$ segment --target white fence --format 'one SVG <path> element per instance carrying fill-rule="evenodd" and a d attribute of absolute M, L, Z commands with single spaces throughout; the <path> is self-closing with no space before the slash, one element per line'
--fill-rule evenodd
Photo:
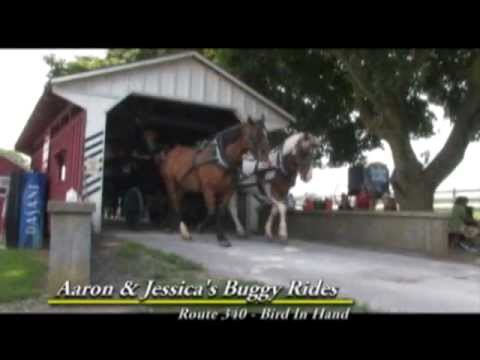
<path fill-rule="evenodd" d="M 443 190 L 435 192 L 434 207 L 436 209 L 447 209 L 452 207 L 456 197 L 461 196 L 465 196 L 469 198 L 469 206 L 476 207 L 480 207 L 480 189 L 453 189 L 451 190 Z"/>
<path fill-rule="evenodd" d="M 437 210 L 447 210 L 452 207 L 456 197 L 461 196 L 467 196 L 469 199 L 469 205 L 475 208 L 480 208 L 480 189 L 456 189 L 435 191 L 434 208 Z M 295 199 L 297 208 L 301 209 L 305 196 L 296 196 Z M 339 202 L 340 200 L 340 196 L 335 194 L 335 199 Z"/>

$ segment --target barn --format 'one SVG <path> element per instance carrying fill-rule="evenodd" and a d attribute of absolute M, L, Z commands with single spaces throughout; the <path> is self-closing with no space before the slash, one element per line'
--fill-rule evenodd
<path fill-rule="evenodd" d="M 295 121 L 293 116 L 239 80 L 196 52 L 182 52 L 153 59 L 55 78 L 47 84 L 14 148 L 32 157 L 32 169 L 48 174 L 49 199 L 64 200 L 68 189 L 74 188 L 84 201 L 96 203 L 96 209 L 92 219 L 95 232 L 100 232 L 102 227 L 102 207 L 108 188 L 109 180 L 114 172 L 108 167 L 117 157 L 131 154 L 144 129 L 155 129 L 158 135 L 157 141 L 162 144 L 182 144 L 191 145 L 239 122 L 245 121 L 248 116 L 256 117 L 265 116 L 267 129 L 271 131 L 285 128 L 289 121 Z M 256 213 L 248 210 L 247 225 L 250 229 L 256 226 Z M 244 199 L 248 209 L 254 206 L 254 199 Z"/>
<path fill-rule="evenodd" d="M 10 185 L 10 178 L 12 173 L 20 173 L 27 170 L 27 167 L 23 164 L 19 163 L 17 159 L 15 159 L 11 156 L 6 153 L 2 153 L 4 154 L 0 154 L 0 235 L 4 232 L 6 208 L 6 199 L 8 196 Z"/>

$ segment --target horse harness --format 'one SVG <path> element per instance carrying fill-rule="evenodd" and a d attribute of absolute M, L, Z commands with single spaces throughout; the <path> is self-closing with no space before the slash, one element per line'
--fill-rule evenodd
<path fill-rule="evenodd" d="M 284 159 L 280 148 L 276 157 L 276 163 L 274 166 L 264 169 L 259 169 L 259 160 L 256 161 L 253 173 L 250 175 L 245 174 L 240 171 L 240 178 L 237 183 L 237 188 L 241 189 L 245 189 L 251 187 L 256 187 L 261 195 L 262 197 L 255 195 L 254 196 L 261 202 L 265 200 L 269 201 L 269 195 L 267 194 L 266 185 L 271 183 L 274 177 L 273 175 L 270 179 L 267 178 L 267 174 L 275 173 L 279 174 L 287 180 L 290 187 L 291 187 L 295 184 L 296 176 L 292 176 L 285 168 Z M 255 175 L 256 181 L 252 183 L 246 184 L 240 184 L 240 182 L 253 175 Z"/>
<path fill-rule="evenodd" d="M 221 138 L 220 134 L 210 141 L 202 147 L 196 150 L 193 158 L 192 165 L 188 170 L 182 177 L 181 181 L 194 170 L 194 169 L 207 164 L 213 164 L 225 169 L 226 173 L 230 173 L 235 176 L 236 174 L 236 167 L 231 166 L 228 162 L 225 155 Z M 213 153 L 211 157 L 207 159 L 202 161 L 198 161 L 198 156 L 200 152 L 206 149 L 209 145 L 213 145 Z"/>

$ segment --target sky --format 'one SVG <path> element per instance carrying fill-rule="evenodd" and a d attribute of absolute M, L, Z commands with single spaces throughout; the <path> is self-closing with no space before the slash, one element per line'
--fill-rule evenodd
<path fill-rule="evenodd" d="M 12 149 L 42 92 L 47 79 L 48 67 L 42 58 L 46 55 L 54 54 L 58 57 L 71 60 L 78 56 L 105 56 L 107 51 L 103 49 L 57 49 L 13 50 L 1 49 L 0 54 L 0 120 L 2 124 L 0 135 L 0 148 Z M 337 195 L 347 190 L 348 178 L 348 166 L 338 168 L 323 168 L 314 170 L 312 180 L 308 183 L 303 183 L 299 178 L 292 194 L 296 196 L 312 193 L 323 196 Z M 480 143 L 471 143 L 467 149 L 464 159 L 451 175 L 440 185 L 439 190 L 464 189 L 473 189 L 480 188 L 479 179 L 474 176 L 480 153 Z M 430 162 L 443 146 L 451 130 L 451 126 L 445 118 L 441 107 L 432 107 L 432 111 L 436 114 L 435 130 L 436 135 L 428 139 L 417 140 L 412 143 L 415 152 L 419 158 L 422 152 L 430 150 Z M 365 153 L 369 162 L 377 161 L 384 162 L 392 171 L 393 162 L 389 145 L 384 142 L 384 148 Z"/>

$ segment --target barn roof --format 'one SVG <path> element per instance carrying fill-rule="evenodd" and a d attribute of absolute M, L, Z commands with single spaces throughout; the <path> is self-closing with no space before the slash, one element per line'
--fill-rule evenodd
<path fill-rule="evenodd" d="M 188 59 L 192 59 L 207 67 L 213 72 L 227 81 L 235 85 L 254 99 L 272 109 L 283 118 L 284 123 L 287 119 L 290 121 L 295 121 L 294 117 L 283 109 L 257 92 L 247 85 L 207 59 L 195 51 L 185 52 L 167 55 L 152 59 L 108 67 L 66 76 L 57 77 L 50 80 L 35 107 L 15 145 L 15 149 L 25 153 L 31 155 L 34 149 L 43 140 L 37 136 L 60 114 L 66 109 L 75 105 L 74 101 L 64 94 L 54 89 L 58 86 L 63 87 L 76 86 L 81 84 L 83 80 L 96 79 L 100 79 L 104 76 L 110 74 L 114 75 L 136 69 L 142 70 L 153 65 L 176 62 L 180 60 Z"/>
<path fill-rule="evenodd" d="M 52 92 L 51 88 L 48 84 L 44 89 L 44 91 L 35 106 L 18 139 L 15 145 L 15 150 L 31 155 L 36 142 L 43 142 L 43 138 L 37 138 L 38 134 L 64 109 L 72 103 L 56 95 Z"/>
<path fill-rule="evenodd" d="M 243 82 L 227 72 L 204 57 L 197 52 L 193 51 L 189 51 L 180 53 L 162 56 L 157 58 L 103 68 L 71 75 L 64 76 L 55 78 L 51 80 L 51 85 L 58 85 L 94 77 L 131 70 L 154 65 L 177 61 L 182 59 L 191 58 L 198 61 L 212 70 L 238 86 L 245 92 L 250 94 L 251 96 L 273 108 L 291 121 L 295 121 L 295 117 L 247 85 Z"/>

